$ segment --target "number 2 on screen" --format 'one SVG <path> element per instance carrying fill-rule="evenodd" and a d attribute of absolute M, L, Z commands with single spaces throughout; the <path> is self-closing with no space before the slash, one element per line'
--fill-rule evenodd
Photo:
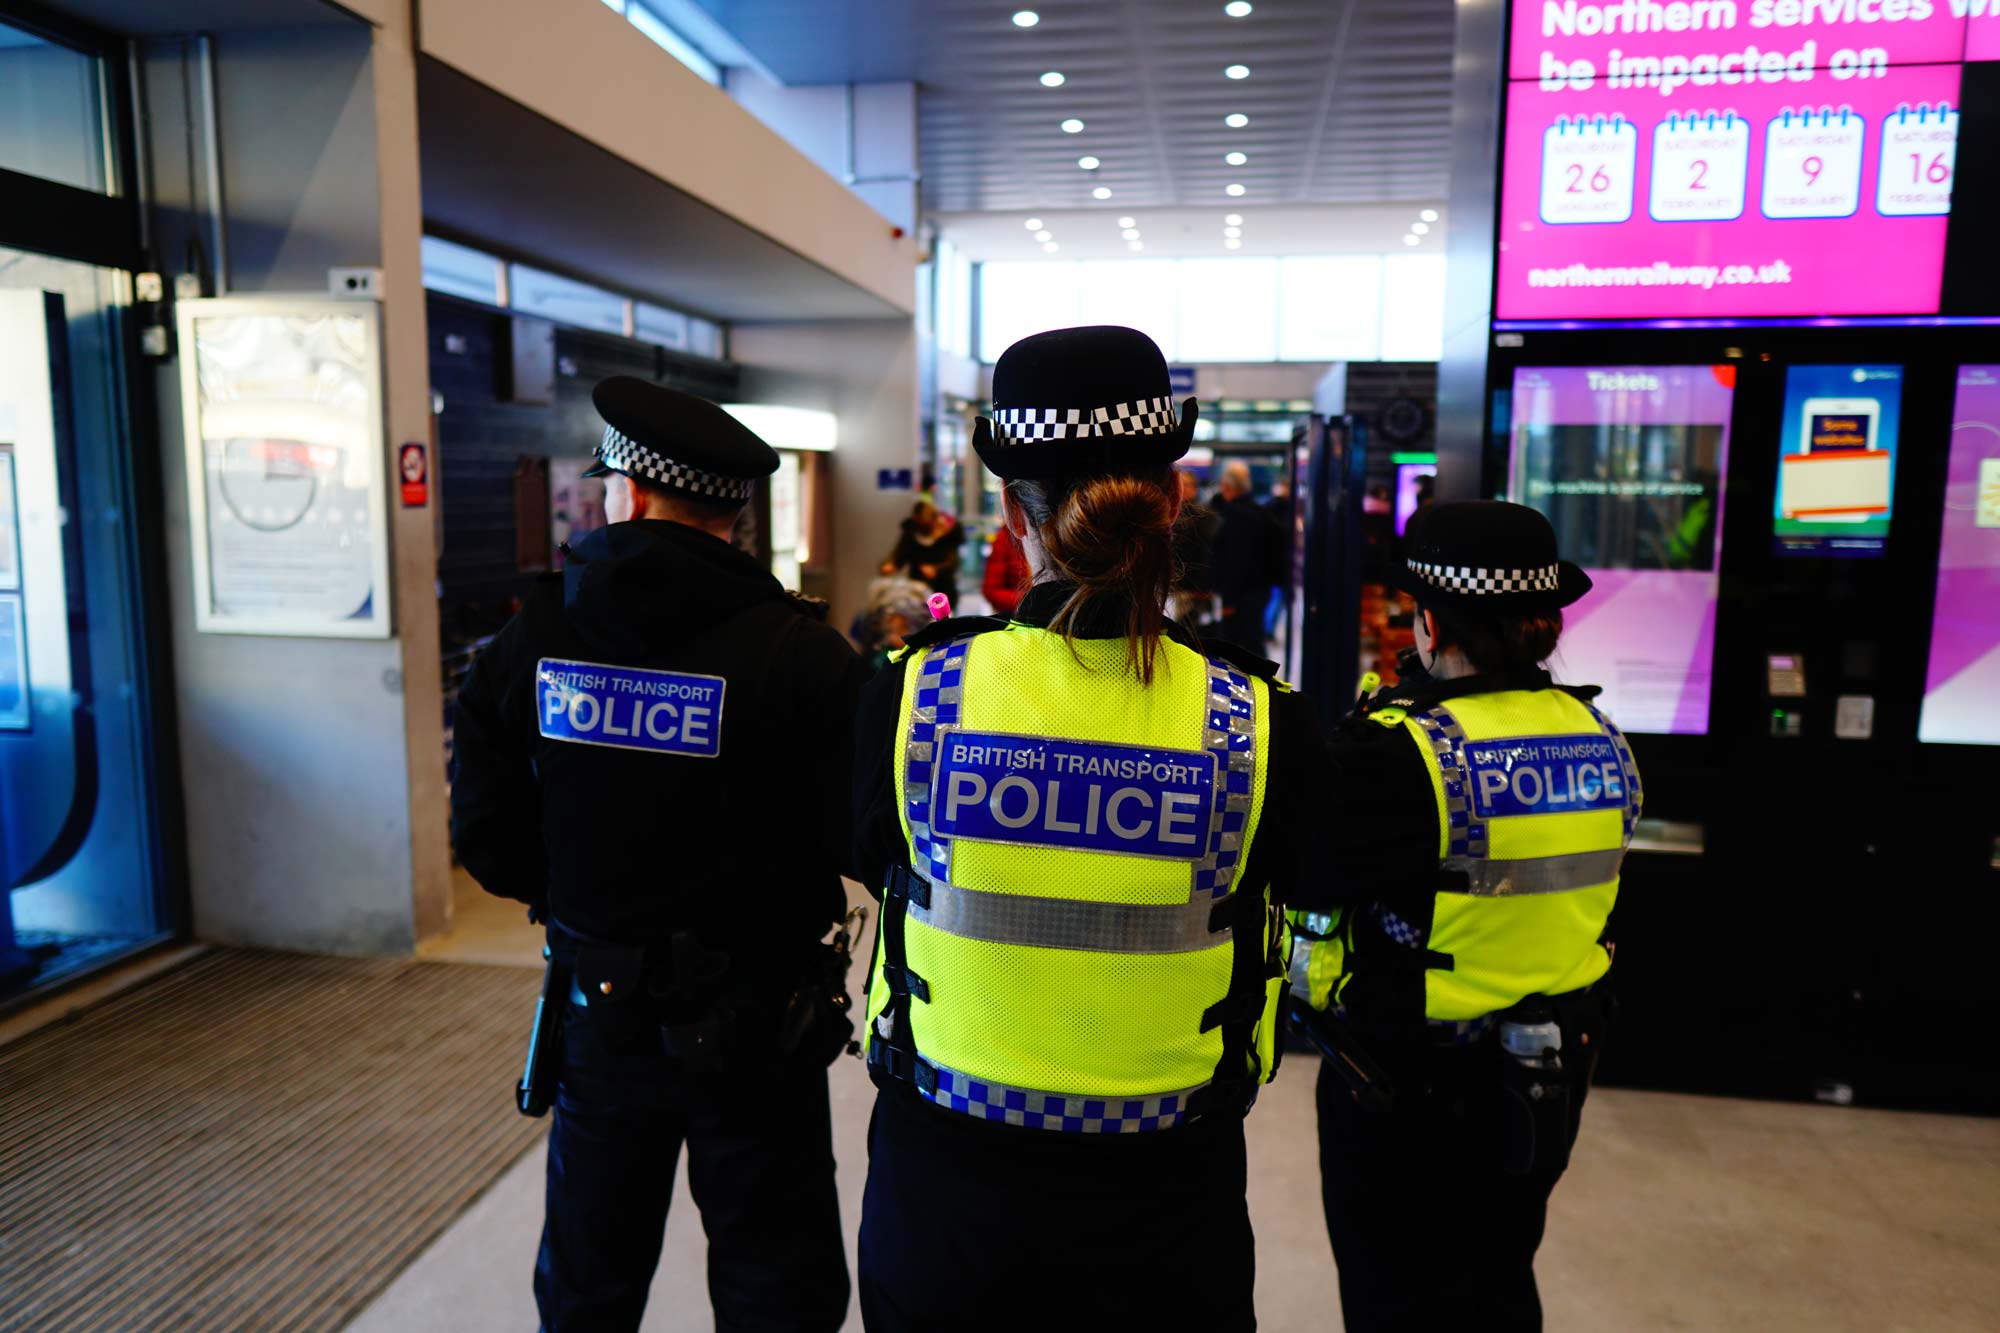
<path fill-rule="evenodd" d="M 1749 123 L 1730 111 L 1670 115 L 1655 128 L 1649 200 L 1650 217 L 1662 222 L 1731 220 L 1741 215 L 1746 203 L 1749 154 Z"/>

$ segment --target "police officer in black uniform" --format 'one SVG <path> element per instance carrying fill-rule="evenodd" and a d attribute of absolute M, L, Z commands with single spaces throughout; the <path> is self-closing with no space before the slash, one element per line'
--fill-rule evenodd
<path fill-rule="evenodd" d="M 850 1297 L 836 1197 L 825 1064 L 843 1044 L 845 1017 L 829 1010 L 826 932 L 845 913 L 840 874 L 847 860 L 852 721 L 865 668 L 843 638 L 728 538 L 756 480 L 777 469 L 776 452 L 714 403 L 623 376 L 599 384 L 593 400 L 608 426 L 591 475 L 605 476 L 608 525 L 575 542 L 562 574 L 537 580 L 522 610 L 479 657 L 459 695 L 452 813 L 457 854 L 486 891 L 525 902 L 547 926 L 559 1018 L 545 1226 L 533 1287 L 548 1331 L 637 1329 L 659 1255 L 678 1156 L 686 1143 L 690 1185 L 709 1240 L 708 1282 L 718 1330 L 837 1330 Z"/>

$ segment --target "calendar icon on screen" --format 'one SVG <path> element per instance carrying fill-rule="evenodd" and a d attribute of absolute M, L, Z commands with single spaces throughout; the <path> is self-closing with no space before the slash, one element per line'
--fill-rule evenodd
<path fill-rule="evenodd" d="M 1742 215 L 1745 206 L 1750 144 L 1750 123 L 1731 111 L 1671 115 L 1655 128 L 1649 194 L 1650 217 L 1660 222 L 1732 220 Z"/>
<path fill-rule="evenodd" d="M 1847 106 L 1837 108 L 1786 108 L 1768 123 L 1762 193 L 1762 212 L 1771 219 L 1851 217 L 1859 208 L 1861 171 L 1866 141 L 1866 120 Z"/>
<path fill-rule="evenodd" d="M 1906 104 L 1884 119 L 1880 170 L 1878 177 L 1877 211 L 1884 216 L 1942 215 L 1949 212 L 1960 112 L 1941 101 L 1935 107 L 1923 102 L 1913 108 Z"/>
<path fill-rule="evenodd" d="M 1544 224 L 1623 223 L 1632 217 L 1639 132 L 1632 122 L 1616 117 L 1560 118 L 1544 133 L 1540 214 Z"/>

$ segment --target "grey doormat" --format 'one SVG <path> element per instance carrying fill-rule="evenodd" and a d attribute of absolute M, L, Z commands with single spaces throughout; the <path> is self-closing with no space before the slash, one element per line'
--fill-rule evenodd
<path fill-rule="evenodd" d="M 516 1115 L 510 1101 L 540 976 L 531 969 L 220 950 L 57 1026 L 0 1049 L 0 1330 L 337 1330 L 532 1143 L 547 1124 Z"/>

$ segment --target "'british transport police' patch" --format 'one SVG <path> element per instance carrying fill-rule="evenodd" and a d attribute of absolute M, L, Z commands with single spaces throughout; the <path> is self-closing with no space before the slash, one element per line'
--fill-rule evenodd
<path fill-rule="evenodd" d="M 1206 751 L 1169 749 L 941 728 L 935 743 L 931 796 L 932 831 L 943 838 L 1052 847 L 1171 859 L 1198 860 L 1205 852 L 1217 772 L 1216 756 Z"/>
<path fill-rule="evenodd" d="M 1614 742 L 1602 733 L 1469 742 L 1463 746 L 1476 811 L 1481 818 L 1490 818 L 1623 809 L 1628 797 L 1624 774 Z"/>
<path fill-rule="evenodd" d="M 555 740 L 705 758 L 718 757 L 726 680 L 721 677 L 545 658 L 539 661 L 536 674 L 536 703 L 540 735 Z"/>

